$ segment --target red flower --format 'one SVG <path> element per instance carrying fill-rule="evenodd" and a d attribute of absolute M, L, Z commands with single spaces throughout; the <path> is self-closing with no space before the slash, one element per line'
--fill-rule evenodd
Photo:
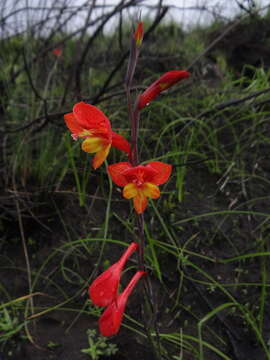
<path fill-rule="evenodd" d="M 130 153 L 130 146 L 126 139 L 112 131 L 110 123 L 107 117 L 103 113 L 103 112 L 96 107 L 82 102 L 80 102 L 74 105 L 72 113 L 65 114 L 64 118 L 67 126 L 71 132 L 74 139 L 81 138 L 85 139 L 82 143 L 82 150 L 89 153 L 96 153 L 96 154 L 92 162 L 94 169 L 98 168 L 105 160 L 110 150 L 111 146 L 113 146 L 127 153 Z"/>
<path fill-rule="evenodd" d="M 162 92 L 175 84 L 181 80 L 189 77 L 191 73 L 184 71 L 179 70 L 175 70 L 173 71 L 169 71 L 164 74 L 157 80 L 153 83 L 139 96 L 138 105 L 138 109 L 140 110 L 146 106 Z"/>
<path fill-rule="evenodd" d="M 117 297 L 117 293 L 119 285 L 121 274 L 124 266 L 126 262 L 133 252 L 138 249 L 138 244 L 134 242 L 129 245 L 129 246 L 120 259 L 116 263 L 111 266 L 104 272 L 96 278 L 89 288 L 89 294 L 90 298 L 95 305 L 100 306 L 107 306 L 113 302 Z"/>
<path fill-rule="evenodd" d="M 103 336 L 110 336 L 114 335 L 118 332 L 120 327 L 128 298 L 133 290 L 135 286 L 141 277 L 147 274 L 143 271 L 138 271 L 133 277 L 125 289 L 106 309 L 103 313 L 99 320 L 99 327 L 100 331 Z"/>
<path fill-rule="evenodd" d="M 60 57 L 62 54 L 62 49 L 60 48 L 56 48 L 52 50 L 52 52 L 55 56 Z"/>
<path fill-rule="evenodd" d="M 113 181 L 119 186 L 124 187 L 123 192 L 123 196 L 127 199 L 133 198 L 134 207 L 137 213 L 142 213 L 148 205 L 147 197 L 155 199 L 161 195 L 158 186 L 166 182 L 170 176 L 172 168 L 171 165 L 156 161 L 148 163 L 146 166 L 142 165 L 134 167 L 128 162 L 122 162 L 114 164 L 108 166 L 108 171 Z"/>
<path fill-rule="evenodd" d="M 142 43 L 144 33 L 143 26 L 143 22 L 139 22 L 138 24 L 135 32 L 134 35 L 135 42 L 137 47 L 140 47 Z"/>

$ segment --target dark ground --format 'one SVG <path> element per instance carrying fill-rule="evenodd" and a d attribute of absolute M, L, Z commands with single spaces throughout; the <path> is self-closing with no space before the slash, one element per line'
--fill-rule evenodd
<path fill-rule="evenodd" d="M 87 347 L 86 329 L 97 328 L 97 319 L 88 313 L 81 312 L 87 299 L 87 288 L 85 284 L 94 267 L 99 251 L 99 245 L 94 243 L 89 248 L 89 255 L 85 252 L 82 244 L 76 247 L 71 241 L 86 237 L 90 233 L 94 234 L 93 228 L 99 224 L 105 211 L 105 204 L 102 200 L 89 212 L 89 208 L 81 208 L 75 195 L 52 194 L 39 194 L 38 204 L 44 203 L 46 196 L 47 207 L 43 205 L 32 209 L 36 218 L 24 216 L 24 231 L 29 244 L 30 259 L 33 275 L 42 267 L 33 291 L 48 295 L 34 297 L 35 313 L 54 306 L 74 296 L 66 305 L 37 317 L 35 323 L 30 324 L 29 329 L 35 344 L 26 341 L 21 332 L 13 337 L 3 350 L 3 359 L 30 360 L 60 359 L 71 360 L 88 358 L 79 351 Z M 179 234 L 179 246 L 183 246 L 194 233 L 197 238 L 189 250 L 214 259 L 224 259 L 235 256 L 235 250 L 228 239 L 232 240 L 239 254 L 243 254 L 258 250 L 255 244 L 252 250 L 249 245 L 256 242 L 256 229 L 260 223 L 256 217 L 249 219 L 244 215 L 226 217 L 223 221 L 215 217 L 210 217 L 194 223 L 185 223 L 180 231 L 174 224 L 176 219 L 186 218 L 191 214 L 197 214 L 226 209 L 231 200 L 239 195 L 239 184 L 231 184 L 229 196 L 217 191 L 216 183 L 218 179 L 216 175 L 210 175 L 203 166 L 189 169 L 187 180 L 187 195 L 185 201 L 174 209 L 172 222 L 170 211 L 164 213 L 166 224 Z M 206 280 L 192 267 L 185 265 L 180 269 L 186 277 L 181 297 L 181 305 L 174 306 L 174 297 L 179 284 L 180 272 L 175 270 L 180 267 L 175 257 L 160 251 L 159 256 L 164 283 L 161 284 L 151 275 L 159 329 L 161 333 L 178 332 L 181 327 L 190 335 L 197 336 L 197 316 L 201 318 L 212 309 L 229 300 L 217 289 L 212 289 L 197 282 Z M 207 324 L 212 328 L 204 331 L 204 340 L 211 342 L 211 330 L 226 340 L 221 350 L 231 359 L 244 360 L 263 360 L 264 356 L 257 344 L 252 333 L 240 315 L 221 312 Z M 6 240 L 1 250 L 1 274 L 2 284 L 13 299 L 28 293 L 28 283 L 21 243 L 16 239 L 19 231 L 18 224 L 10 219 L 4 224 L 7 231 Z M 250 282 L 260 282 L 260 261 L 256 260 L 249 261 L 248 266 L 242 266 L 242 272 L 237 274 L 235 262 L 226 264 L 209 262 L 199 258 L 189 257 L 192 262 L 222 283 Z M 111 359 L 119 360 L 152 359 L 149 345 L 139 336 L 122 327 L 119 334 L 110 341 L 118 345 L 119 351 Z M 253 304 L 260 295 L 260 287 L 241 286 L 229 289 L 239 302 Z M 130 300 L 126 313 L 137 319 L 141 319 L 139 287 Z M 119 238 L 123 241 L 130 241 L 129 232 L 122 230 L 116 220 L 111 220 L 110 225 L 115 238 Z M 116 261 L 122 250 L 114 244 L 106 244 L 104 259 Z M 113 202 L 123 218 L 129 215 L 129 205 L 124 202 Z M 268 204 L 263 200 L 257 202 L 252 210 L 268 212 Z M 208 360 L 219 360 L 218 356 L 212 352 L 204 350 Z M 269 314 L 265 313 L 265 332 L 269 332 Z M 253 195 L 259 197 L 264 190 L 258 186 Z M 166 344 L 174 355 L 180 350 Z M 185 352 L 185 360 L 194 358 L 190 352 Z M 162 231 L 157 227 L 156 234 L 158 240 L 162 235 Z M 198 200 L 197 193 L 203 193 L 205 198 Z M 52 349 L 47 349 L 50 342 L 57 345 Z M 113 198 L 119 199 L 118 191 L 114 191 Z M 66 269 L 72 269 L 75 273 L 69 274 Z M 65 247 L 66 242 L 70 240 L 70 247 Z M 153 230 L 157 223 L 154 219 Z M 167 313 L 167 308 L 174 309 Z"/>

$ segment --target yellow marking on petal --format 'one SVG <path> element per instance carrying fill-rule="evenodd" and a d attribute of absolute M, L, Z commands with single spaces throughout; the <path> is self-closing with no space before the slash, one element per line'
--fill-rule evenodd
<path fill-rule="evenodd" d="M 170 83 L 161 82 L 159 85 L 161 90 L 163 91 L 163 90 L 167 89 L 170 85 Z"/>
<path fill-rule="evenodd" d="M 81 146 L 83 151 L 87 152 L 88 153 L 95 153 L 101 151 L 104 147 L 104 139 L 100 137 L 87 137 L 83 142 Z"/>
<path fill-rule="evenodd" d="M 134 207 L 137 213 L 139 214 L 143 213 L 145 209 L 147 206 L 148 202 L 146 197 L 141 190 L 138 190 L 138 194 L 133 198 L 133 201 Z"/>
<path fill-rule="evenodd" d="M 81 138 L 88 137 L 92 135 L 92 132 L 89 130 L 84 129 L 83 131 L 76 135 Z"/>
<path fill-rule="evenodd" d="M 111 147 L 111 144 L 107 145 L 103 145 L 103 148 L 99 151 L 96 154 L 92 161 L 92 165 L 94 169 L 98 169 L 96 168 L 100 167 L 107 157 Z"/>
<path fill-rule="evenodd" d="M 142 186 L 141 189 L 144 195 L 147 197 L 154 199 L 156 199 L 160 197 L 160 191 L 157 185 L 153 184 L 149 182 L 145 182 Z"/>
<path fill-rule="evenodd" d="M 137 38 L 136 41 L 136 46 L 139 47 L 141 46 L 142 42 L 142 38 Z"/>
<path fill-rule="evenodd" d="M 138 189 L 136 185 L 133 183 L 129 183 L 126 185 L 125 186 L 123 190 L 123 197 L 127 198 L 125 199 L 130 199 L 135 197 L 138 193 Z"/>

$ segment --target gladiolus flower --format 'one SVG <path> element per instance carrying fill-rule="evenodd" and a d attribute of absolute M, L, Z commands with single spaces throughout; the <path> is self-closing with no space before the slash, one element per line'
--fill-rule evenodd
<path fill-rule="evenodd" d="M 138 24 L 135 32 L 134 35 L 135 42 L 137 47 L 140 47 L 142 43 L 144 33 L 143 26 L 143 22 L 139 22 Z"/>
<path fill-rule="evenodd" d="M 164 74 L 157 80 L 153 83 L 139 96 L 138 105 L 137 104 L 139 111 L 147 105 L 154 99 L 163 91 L 169 88 L 183 79 L 190 77 L 190 73 L 185 71 L 179 70 L 175 70 L 173 71 L 169 71 Z"/>
<path fill-rule="evenodd" d="M 112 131 L 110 123 L 107 117 L 103 113 L 103 112 L 96 107 L 82 102 L 80 102 L 74 105 L 72 113 L 65 114 L 64 118 L 67 126 L 71 132 L 74 140 L 80 138 L 84 139 L 81 146 L 83 151 L 90 153 L 96 153 L 93 159 L 92 164 L 94 169 L 98 168 L 105 160 L 110 150 L 111 146 L 113 146 L 127 153 L 130 153 L 130 146 L 126 139 Z"/>
<path fill-rule="evenodd" d="M 138 271 L 133 277 L 125 289 L 105 310 L 99 320 L 99 327 L 100 331 L 103 336 L 111 336 L 117 334 L 121 325 L 122 320 L 126 305 L 129 297 L 134 288 L 141 277 L 147 274 L 143 271 Z"/>
<path fill-rule="evenodd" d="M 89 294 L 90 298 L 95 305 L 100 306 L 107 306 L 113 302 L 117 297 L 117 293 L 119 285 L 121 274 L 126 262 L 132 254 L 132 253 L 138 249 L 138 244 L 134 242 L 129 245 L 127 249 L 118 261 L 107 269 L 107 270 L 97 277 L 89 287 Z"/>
<path fill-rule="evenodd" d="M 121 162 L 114 164 L 108 166 L 108 171 L 113 181 L 119 186 L 123 187 L 123 196 L 127 199 L 133 199 L 134 208 L 138 214 L 142 213 L 147 206 L 147 198 L 157 199 L 160 195 L 160 191 L 158 185 L 164 184 L 169 179 L 172 169 L 171 165 L 156 161 L 148 163 L 146 166 L 142 165 L 134 167 L 128 162 Z"/>

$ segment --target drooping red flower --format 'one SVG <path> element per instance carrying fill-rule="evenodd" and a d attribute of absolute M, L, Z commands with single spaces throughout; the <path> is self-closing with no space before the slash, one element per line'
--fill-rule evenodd
<path fill-rule="evenodd" d="M 134 288 L 141 277 L 147 274 L 143 271 L 137 271 L 125 289 L 105 310 L 101 316 L 99 320 L 99 327 L 100 331 L 103 336 L 111 336 L 117 334 L 121 325 L 122 320 L 126 305 L 129 297 Z"/>
<path fill-rule="evenodd" d="M 107 269 L 107 270 L 97 277 L 89 287 L 89 296 L 93 303 L 98 306 L 107 306 L 113 302 L 117 297 L 117 293 L 119 285 L 121 274 L 124 266 L 126 262 L 132 254 L 132 253 L 138 249 L 138 244 L 134 242 L 129 245 L 127 249 L 118 261 Z"/>
<path fill-rule="evenodd" d="M 94 169 L 98 168 L 105 160 L 110 150 L 111 146 L 113 146 L 127 153 L 130 153 L 130 146 L 126 139 L 112 131 L 110 123 L 108 119 L 101 110 L 94 106 L 81 102 L 80 102 L 74 105 L 72 113 L 65 114 L 64 117 L 66 124 L 72 134 L 73 139 L 81 138 L 84 139 L 81 146 L 83 151 L 90 153 L 96 153 L 96 154 L 92 162 Z"/>
<path fill-rule="evenodd" d="M 174 70 L 165 73 L 157 80 L 153 83 L 139 96 L 138 105 L 138 109 L 140 110 L 150 103 L 153 99 L 154 99 L 163 91 L 169 88 L 183 79 L 190 77 L 190 73 L 186 71 L 178 70 Z"/>
<path fill-rule="evenodd" d="M 138 214 L 142 213 L 147 206 L 147 198 L 157 199 L 160 195 L 160 191 L 158 185 L 164 184 L 169 179 L 172 169 L 171 165 L 162 162 L 154 161 L 156 162 L 151 162 L 146 165 L 141 165 L 134 167 L 128 162 L 121 162 L 114 164 L 108 166 L 108 171 L 113 181 L 119 186 L 124 187 L 123 192 L 123 196 L 127 199 L 133 199 L 134 208 Z"/>
<path fill-rule="evenodd" d="M 139 22 L 135 31 L 134 36 L 135 42 L 137 47 L 140 47 L 141 46 L 144 34 L 143 26 L 143 22 Z"/>

